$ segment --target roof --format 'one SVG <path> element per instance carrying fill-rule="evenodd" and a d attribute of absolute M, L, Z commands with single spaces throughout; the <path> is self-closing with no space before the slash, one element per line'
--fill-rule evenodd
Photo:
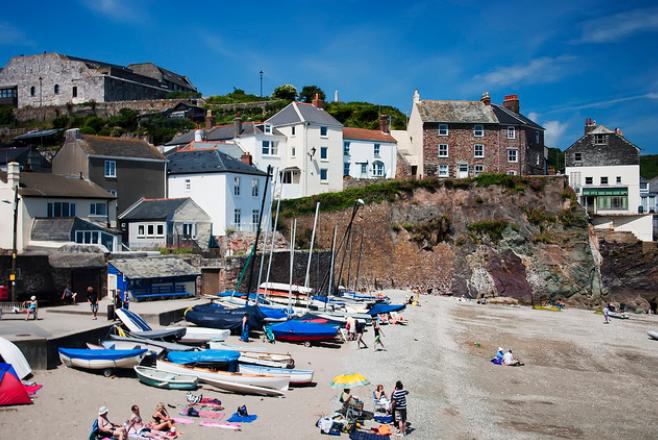
<path fill-rule="evenodd" d="M 157 148 L 140 139 L 132 138 L 89 135 L 82 135 L 82 138 L 75 141 L 88 155 L 98 156 L 119 157 L 127 159 L 148 159 L 165 161 L 164 157 Z"/>
<path fill-rule="evenodd" d="M 204 149 L 200 150 L 178 151 L 168 155 L 168 165 L 167 170 L 168 174 L 187 174 L 210 173 L 234 173 L 266 176 L 266 173 L 253 166 L 244 163 L 230 156 L 215 149 Z"/>
<path fill-rule="evenodd" d="M 117 231 L 77 217 L 66 217 L 64 218 L 37 218 L 33 220 L 31 231 L 31 239 L 38 241 L 60 241 L 71 242 L 71 234 L 73 230 L 91 230 L 104 231 L 111 234 L 117 234 Z"/>
<path fill-rule="evenodd" d="M 22 172 L 19 178 L 19 195 L 26 197 L 54 197 L 77 198 L 102 199 L 115 199 L 116 197 L 98 185 L 88 180 L 77 177 L 57 175 L 48 173 Z M 0 180 L 7 183 L 7 172 L 0 172 Z"/>
<path fill-rule="evenodd" d="M 164 278 L 184 276 L 193 276 L 200 275 L 200 271 L 178 257 L 151 257 L 149 258 L 136 258 L 114 259 L 109 262 L 125 276 L 130 279 L 151 278 Z"/>
<path fill-rule="evenodd" d="M 342 124 L 326 111 L 309 103 L 292 102 L 266 121 L 275 126 L 287 125 L 305 122 L 338 126 L 342 126 Z"/>
<path fill-rule="evenodd" d="M 222 141 L 235 139 L 235 124 L 227 124 L 223 125 L 215 126 L 209 129 L 203 129 L 205 141 Z M 263 133 L 262 126 L 265 124 L 262 122 L 242 122 L 241 125 L 240 137 L 253 136 L 253 135 Z M 195 128 L 180 135 L 176 136 L 170 141 L 165 144 L 166 146 L 187 144 L 195 140 Z M 271 134 L 282 136 L 283 134 L 274 128 Z"/>
<path fill-rule="evenodd" d="M 516 113 L 502 106 L 495 104 L 487 105 L 480 101 L 440 100 L 422 100 L 416 104 L 423 122 L 434 122 L 480 124 L 526 125 L 543 131 L 542 127 L 522 114 Z"/>
<path fill-rule="evenodd" d="M 118 217 L 124 220 L 142 220 L 153 219 L 170 220 L 179 207 L 191 199 L 189 198 L 172 198 L 168 199 L 141 199 Z"/>
<path fill-rule="evenodd" d="M 182 147 L 177 150 L 170 150 L 172 153 L 178 151 L 198 150 L 205 149 L 215 149 L 234 158 L 239 160 L 244 153 L 244 150 L 238 145 L 234 143 L 218 142 L 197 142 L 193 141 L 188 144 Z"/>
<path fill-rule="evenodd" d="M 61 129 L 46 129 L 44 130 L 34 130 L 21 135 L 17 136 L 12 139 L 16 140 L 23 140 L 47 137 L 54 135 L 63 130 Z"/>
<path fill-rule="evenodd" d="M 19 158 L 25 154 L 29 153 L 32 147 L 10 147 L 6 148 L 0 148 L 0 164 L 5 164 L 14 161 L 18 161 Z"/>
<path fill-rule="evenodd" d="M 614 131 L 609 129 L 603 125 L 599 123 L 593 130 L 588 133 L 591 134 L 612 134 L 615 132 Z"/>
<path fill-rule="evenodd" d="M 370 141 L 381 142 L 396 143 L 396 139 L 389 133 L 382 132 L 381 130 L 373 130 L 361 128 L 349 127 L 343 127 L 343 139 L 348 140 L 366 140 Z"/>

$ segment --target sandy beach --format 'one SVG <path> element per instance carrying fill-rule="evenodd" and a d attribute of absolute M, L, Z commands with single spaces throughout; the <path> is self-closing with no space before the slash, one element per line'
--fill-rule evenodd
<path fill-rule="evenodd" d="M 409 391 L 408 411 L 413 430 L 408 437 L 420 439 L 614 439 L 619 438 L 654 439 L 658 430 L 658 342 L 647 338 L 647 330 L 658 329 L 657 316 L 638 316 L 604 325 L 602 316 L 585 310 L 539 311 L 524 307 L 481 305 L 460 302 L 455 299 L 423 296 L 420 307 L 409 307 L 404 314 L 410 325 L 383 327 L 385 351 L 372 351 L 372 330 L 364 336 L 369 348 L 358 350 L 355 343 L 343 344 L 341 348 L 313 347 L 279 343 L 269 347 L 274 351 L 288 351 L 294 355 L 298 367 L 315 369 L 316 386 L 292 389 L 281 399 L 234 395 L 203 388 L 199 393 L 222 400 L 228 416 L 242 403 L 259 418 L 239 433 L 191 425 L 179 427 L 184 438 L 209 439 L 238 437 L 252 439 L 286 438 L 293 439 L 326 438 L 319 434 L 314 421 L 338 407 L 336 391 L 328 385 L 334 375 L 346 372 L 362 372 L 374 385 L 381 383 L 390 391 L 396 379 L 402 380 Z M 101 375 L 59 367 L 55 370 L 35 372 L 34 380 L 45 385 L 32 406 L 0 408 L 0 437 L 30 439 L 52 438 L 85 438 L 99 406 L 108 406 L 111 421 L 122 422 L 129 416 L 130 405 L 140 404 L 143 415 L 149 415 L 157 402 L 180 406 L 185 404 L 185 392 L 166 391 L 145 386 L 129 375 L 107 379 Z M 489 361 L 498 346 L 512 349 L 527 364 L 520 368 L 494 366 Z M 353 390 L 372 409 L 372 387 Z M 399 301 L 405 292 L 386 292 Z"/>

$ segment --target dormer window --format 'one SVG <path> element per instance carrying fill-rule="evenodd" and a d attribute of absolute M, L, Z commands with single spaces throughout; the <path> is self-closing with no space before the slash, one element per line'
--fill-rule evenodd
<path fill-rule="evenodd" d="M 484 135 L 484 129 L 483 125 L 474 125 L 473 132 L 474 137 L 483 137 Z"/>
<path fill-rule="evenodd" d="M 603 145 L 607 144 L 607 135 L 603 134 L 595 134 L 594 137 L 594 144 L 597 145 Z"/>
<path fill-rule="evenodd" d="M 448 124 L 439 124 L 438 132 L 439 136 L 447 136 L 449 135 L 449 131 Z"/>
<path fill-rule="evenodd" d="M 272 134 L 272 125 L 268 124 L 265 124 L 263 130 L 265 134 Z"/>

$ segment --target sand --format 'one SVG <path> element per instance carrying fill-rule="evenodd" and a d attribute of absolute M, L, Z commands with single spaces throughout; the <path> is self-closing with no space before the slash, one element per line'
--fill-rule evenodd
<path fill-rule="evenodd" d="M 274 350 L 292 352 L 299 368 L 315 368 L 316 386 L 293 389 L 282 399 L 235 395 L 208 390 L 199 391 L 205 395 L 220 398 L 229 413 L 243 403 L 259 418 L 239 433 L 191 425 L 179 427 L 184 438 L 307 439 L 328 437 L 319 435 L 314 421 L 338 406 L 335 390 L 328 387 L 332 376 L 346 372 L 358 372 L 391 390 L 395 380 L 402 380 L 409 391 L 408 411 L 413 430 L 408 436 L 419 439 L 580 439 L 655 438 L 658 431 L 658 341 L 649 340 L 645 331 L 658 328 L 658 316 L 632 316 L 630 320 L 602 324 L 602 317 L 586 310 L 567 310 L 559 313 L 532 310 L 526 307 L 497 306 L 462 303 L 454 299 L 423 296 L 421 307 L 409 307 L 405 313 L 410 325 L 383 327 L 385 351 L 372 351 L 372 331 L 364 339 L 371 348 L 358 350 L 355 343 L 344 344 L 341 348 L 312 347 L 280 343 L 270 346 Z M 147 416 L 158 401 L 183 406 L 185 392 L 153 389 L 128 376 L 107 379 L 100 375 L 60 367 L 56 370 L 36 372 L 34 379 L 45 386 L 33 406 L 0 408 L 0 438 L 40 439 L 45 438 L 85 438 L 99 405 L 108 406 L 111 420 L 121 422 L 128 418 L 131 404 L 138 403 Z M 519 368 L 493 366 L 488 362 L 499 345 L 513 350 L 527 365 Z M 367 410 L 372 408 L 372 388 L 364 387 L 353 391 L 365 401 Z M 388 292 L 396 298 L 402 298 L 406 293 Z"/>

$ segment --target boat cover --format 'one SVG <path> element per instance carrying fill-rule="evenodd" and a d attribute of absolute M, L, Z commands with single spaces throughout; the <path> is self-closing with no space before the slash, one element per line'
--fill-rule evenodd
<path fill-rule="evenodd" d="M 58 348 L 60 353 L 72 359 L 99 360 L 116 360 L 138 356 L 145 354 L 148 350 L 144 349 L 120 350 L 104 349 L 86 349 L 64 348 Z"/>
<path fill-rule="evenodd" d="M 331 319 L 327 316 L 319 316 L 315 314 L 307 312 L 303 315 L 294 319 L 301 321 L 312 322 L 329 324 L 341 327 L 344 326 L 345 322 L 335 319 Z"/>
<path fill-rule="evenodd" d="M 172 351 L 190 351 L 195 350 L 195 347 L 185 345 L 162 341 L 143 338 L 131 337 L 122 337 L 114 334 L 110 334 L 109 337 L 113 340 L 131 342 L 138 344 L 142 344 L 151 345 Z"/>
<path fill-rule="evenodd" d="M 139 315 L 127 309 L 123 308 L 120 308 L 115 311 L 117 315 L 123 323 L 127 326 L 129 330 L 134 332 L 139 331 L 145 332 L 153 330 L 147 322 Z"/>
<path fill-rule="evenodd" d="M 240 352 L 231 350 L 206 349 L 201 351 L 191 352 L 169 352 L 167 355 L 167 359 L 172 362 L 178 364 L 199 364 L 222 363 L 227 363 L 236 362 L 240 356 Z"/>
<path fill-rule="evenodd" d="M 19 378 L 23 379 L 24 378 L 32 373 L 31 367 L 22 352 L 14 343 L 0 336 L 0 357 L 7 363 L 12 365 Z"/>
<path fill-rule="evenodd" d="M 368 313 L 372 316 L 393 312 L 396 312 L 405 308 L 405 304 L 395 304 L 375 303 L 371 308 Z"/>
<path fill-rule="evenodd" d="M 338 327 L 333 325 L 316 323 L 297 320 L 291 320 L 286 322 L 271 325 L 270 328 L 274 335 L 284 335 L 307 336 L 325 336 L 329 337 L 337 335 Z"/>
<path fill-rule="evenodd" d="M 209 303 L 195 306 L 185 314 L 185 319 L 197 325 L 197 326 L 231 330 L 235 332 L 240 330 L 242 325 L 242 319 L 245 313 L 248 315 L 248 325 L 253 329 L 262 327 L 262 323 L 268 316 L 256 305 L 251 305 L 244 307 L 233 309 L 226 308 L 218 304 Z"/>
<path fill-rule="evenodd" d="M 158 339 L 171 338 L 178 339 L 182 337 L 186 332 L 185 328 L 181 327 L 179 328 L 144 331 L 136 331 L 130 332 L 130 335 L 138 338 L 145 339 Z"/>

